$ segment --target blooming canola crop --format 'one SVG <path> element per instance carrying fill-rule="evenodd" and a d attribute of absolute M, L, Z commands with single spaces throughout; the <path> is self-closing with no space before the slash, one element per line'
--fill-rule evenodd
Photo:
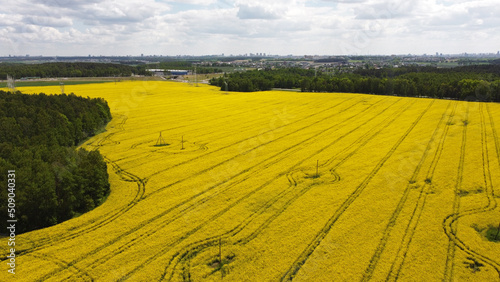
<path fill-rule="evenodd" d="M 281 280 L 312 281 L 375 281 L 386 280 L 453 281 L 457 280 L 500 281 L 500 243 L 486 236 L 500 224 L 500 104 L 340 93 L 308 93 L 277 91 L 246 93 L 226 93 L 210 86 L 158 81 L 124 82 L 67 86 L 64 91 L 87 97 L 102 97 L 108 101 L 113 117 L 105 132 L 91 138 L 82 146 L 90 150 L 98 149 L 105 158 L 110 176 L 111 193 L 105 203 L 90 212 L 58 225 L 16 236 L 16 281 L 114 281 L 118 280 L 143 281 L 274 281 Z M 48 87 L 19 87 L 23 93 L 59 93 L 60 86 Z M 13 277 L 3 260 L 0 275 L 2 282 Z M 2 258 L 8 256 L 7 239 L 2 238 Z M 23 179 L 16 179 L 20 188 Z"/>

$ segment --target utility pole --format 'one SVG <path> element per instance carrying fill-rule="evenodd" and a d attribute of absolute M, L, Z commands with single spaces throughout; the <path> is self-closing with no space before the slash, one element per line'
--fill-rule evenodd
<path fill-rule="evenodd" d="M 158 139 L 156 143 L 156 146 L 162 146 L 166 145 L 166 144 L 163 138 L 162 137 L 162 133 L 160 130 L 160 134 Z"/>
<path fill-rule="evenodd" d="M 221 237 L 219 237 L 219 260 L 221 267 L 222 265 L 222 258 L 221 243 Z"/>
<path fill-rule="evenodd" d="M 220 235 L 219 240 L 219 264 L 221 275 L 221 279 L 222 281 L 224 277 L 224 273 L 222 269 L 223 265 L 222 258 L 222 250 L 221 252 L 222 239 Z"/>
<path fill-rule="evenodd" d="M 7 76 L 7 86 L 14 94 L 15 92 L 15 79 L 12 77 L 8 75 Z"/>
<path fill-rule="evenodd" d="M 195 86 L 198 87 L 197 76 L 197 66 L 198 65 L 194 64 L 194 68 L 195 82 Z"/>

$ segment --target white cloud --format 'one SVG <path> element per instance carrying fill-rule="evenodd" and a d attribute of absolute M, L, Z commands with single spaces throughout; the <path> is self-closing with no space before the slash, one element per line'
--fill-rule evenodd
<path fill-rule="evenodd" d="M 279 0 L 273 1 L 261 0 L 123 0 L 20 0 L 5 2 L 0 13 L 0 55 L 44 52 L 48 55 L 64 54 L 69 55 L 85 55 L 89 53 L 122 55 L 146 53 L 165 54 L 253 53 L 258 52 L 289 54 L 309 54 L 370 53 L 375 54 L 398 53 L 416 53 L 451 52 L 462 48 L 461 52 L 495 52 L 500 45 L 500 8 L 496 0 L 413 0 L 409 1 L 383 0 Z"/>
<path fill-rule="evenodd" d="M 72 26 L 73 22 L 71 18 L 66 17 L 62 18 L 49 17 L 45 16 L 25 16 L 23 20 L 24 23 L 28 24 L 41 26 L 56 27 L 67 27 Z"/>
<path fill-rule="evenodd" d="M 169 3 L 168 2 L 172 3 L 172 2 L 184 4 L 199 5 L 206 6 L 211 5 L 218 2 L 216 1 L 218 0 L 167 0 L 165 2 Z"/>
<path fill-rule="evenodd" d="M 240 4 L 242 5 L 239 5 L 238 15 L 237 13 L 238 18 L 243 19 L 265 19 L 267 20 L 278 19 L 279 17 L 278 13 L 263 6 L 253 6 L 244 4 Z"/>

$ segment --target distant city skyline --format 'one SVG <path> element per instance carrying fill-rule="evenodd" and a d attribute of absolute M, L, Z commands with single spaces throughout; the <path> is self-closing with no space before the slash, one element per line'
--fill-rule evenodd
<path fill-rule="evenodd" d="M 430 0 L 394 1 L 370 0 L 294 0 L 290 1 L 204 0 L 132 0 L 118 1 L 20 0 L 3 3 L 0 13 L 0 56 L 89 56 L 191 55 L 195 56 L 217 54 L 234 55 L 256 53 L 279 55 L 374 55 L 407 54 L 428 54 L 497 53 L 500 48 L 500 8 L 496 0 L 468 1 Z"/>

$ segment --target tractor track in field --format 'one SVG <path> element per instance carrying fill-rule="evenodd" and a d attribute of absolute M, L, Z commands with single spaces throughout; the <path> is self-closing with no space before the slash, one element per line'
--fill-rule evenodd
<path fill-rule="evenodd" d="M 407 185 L 399 202 L 388 223 L 383 232 L 383 235 L 370 261 L 368 266 L 363 275 L 362 281 L 367 281 L 371 279 L 387 243 L 392 231 L 412 189 L 412 185 L 416 183 L 424 162 L 427 158 L 432 146 L 445 119 L 445 117 L 452 102 L 450 101 L 435 129 L 413 173 L 408 184 Z M 451 120 L 453 119 L 458 102 L 456 102 L 451 113 L 448 118 L 448 122 L 445 124 L 445 128 L 440 138 L 430 169 L 434 170 L 441 155 L 443 147 L 447 134 Z M 432 175 L 428 171 L 427 179 L 432 179 Z"/>
<path fill-rule="evenodd" d="M 18 257 L 26 255 L 35 257 L 41 259 L 50 261 L 63 269 L 75 269 L 74 273 L 86 280 L 94 280 L 90 274 L 65 261 L 52 256 L 46 255 L 36 251 L 44 249 L 48 245 L 53 245 L 54 242 L 60 243 L 65 242 L 102 227 L 108 224 L 128 211 L 141 199 L 145 192 L 145 182 L 137 176 L 122 169 L 108 158 L 104 157 L 106 163 L 111 164 L 117 175 L 124 181 L 137 183 L 138 186 L 137 191 L 134 197 L 128 204 L 117 210 L 113 210 L 102 216 L 101 220 L 96 222 L 91 220 L 86 223 L 71 228 L 69 233 L 52 238 L 45 238 L 37 241 L 32 244 L 34 247 L 19 252 Z M 96 150 L 109 140 L 109 138 L 115 133 L 110 133 L 100 140 L 94 150 Z M 124 117 L 122 121 L 115 127 L 119 130 L 124 130 L 123 126 L 128 118 Z"/>
<path fill-rule="evenodd" d="M 224 125 L 224 121 L 220 122 L 220 126 L 219 124 L 214 125 L 213 121 L 220 121 L 220 118 L 212 118 L 214 119 L 205 120 L 201 121 L 197 120 L 197 122 L 190 123 L 186 125 L 177 126 L 164 129 L 162 132 L 166 132 L 187 127 L 199 126 L 204 124 L 208 124 L 212 127 L 219 127 Z M 147 135 L 151 135 L 153 139 L 145 141 L 138 142 L 131 145 L 131 149 L 134 149 L 142 145 L 149 143 L 153 143 L 157 140 L 158 134 L 157 132 Z M 243 111 L 235 114 L 229 115 L 224 116 L 225 119 L 235 117 L 235 116 L 247 114 L 252 112 L 255 110 L 251 109 L 253 110 Z M 183 135 L 189 135 L 190 132 L 198 132 L 200 127 L 197 127 L 183 133 Z M 275 103 L 268 106 L 267 108 L 276 109 L 276 106 L 282 105 L 281 101 L 280 103 Z M 252 121 L 257 124 L 259 121 L 269 119 L 269 117 L 262 117 L 262 118 Z M 252 128 L 253 124 L 251 124 L 241 128 L 241 129 Z M 206 134 L 198 136 L 197 135 L 197 139 L 202 136 L 213 134 L 211 132 Z M 143 155 L 143 152 L 136 154 L 139 155 Z M 302 106 L 304 107 L 312 103 L 306 104 Z M 126 158 L 134 157 L 136 155 L 133 155 Z M 206 126 L 201 126 L 202 127 L 207 127 Z"/>
<path fill-rule="evenodd" d="M 93 281 L 96 279 L 93 277 L 87 272 L 74 266 L 68 267 L 70 268 L 67 267 L 68 263 L 65 261 L 61 259 L 57 258 L 52 255 L 38 253 L 36 254 L 29 254 L 29 256 L 35 257 L 35 258 L 50 262 L 58 266 L 58 267 L 67 269 L 74 274 L 78 274 L 81 278 L 82 276 L 82 281 Z"/>
<path fill-rule="evenodd" d="M 125 213 L 141 200 L 145 192 L 146 181 L 137 176 L 124 170 L 119 166 L 108 158 L 104 157 L 105 161 L 112 166 L 116 174 L 120 177 L 122 181 L 137 183 L 137 190 L 135 196 L 129 203 L 117 210 L 113 210 L 102 216 L 100 220 L 94 221 L 91 220 L 81 225 L 73 227 L 67 234 L 57 236 L 56 238 L 44 238 L 33 243 L 34 247 L 20 252 L 18 256 L 29 254 L 33 256 L 33 252 L 41 250 L 47 245 L 51 245 L 55 242 L 60 243 L 76 238 L 83 234 L 93 231 L 106 225 Z M 117 126 L 122 131 L 126 118 Z M 109 135 L 102 139 L 98 144 L 103 140 L 107 139 Z M 0 261 L 6 260 L 3 257 Z"/>
<path fill-rule="evenodd" d="M 290 183 L 288 187 L 276 196 L 269 200 L 243 222 L 228 232 L 189 244 L 190 247 L 186 250 L 177 252 L 170 260 L 161 279 L 165 279 L 169 267 L 178 256 L 179 258 L 173 267 L 174 269 L 187 258 L 191 257 L 196 253 L 205 248 L 212 247 L 222 235 L 226 241 L 235 236 L 247 226 L 258 216 L 265 212 L 269 208 L 288 194 L 294 192 L 296 182 L 292 175 L 294 171 L 313 156 L 318 154 L 332 146 L 336 143 L 366 124 L 362 124 L 341 136 L 332 142 L 302 160 L 286 171 L 279 174 L 279 177 L 286 175 Z M 297 199 L 311 189 L 313 185 L 309 185 L 295 193 L 293 197 L 286 202 L 277 212 L 267 220 L 253 233 L 246 237 L 235 242 L 235 244 L 243 244 L 247 243 L 257 236 L 260 232 L 290 205 Z M 384 124 L 384 127 L 380 129 L 363 143 L 361 147 L 374 137 L 384 129 L 389 126 L 388 120 L 392 119 L 391 123 L 408 108 L 404 108 L 402 111 L 386 119 L 381 123 L 371 128 L 361 137 L 357 140 L 362 140 L 379 126 Z M 337 155 L 341 154 L 352 147 L 351 143 L 347 148 Z M 263 187 L 268 185 L 275 180 L 264 183 Z M 386 111 L 389 108 L 385 108 L 380 114 Z M 351 154 L 344 158 L 345 159 L 353 155 Z M 172 270 L 170 277 L 174 274 Z"/>
<path fill-rule="evenodd" d="M 195 122 L 189 123 L 189 124 L 171 127 L 161 130 L 162 132 L 166 132 L 178 129 L 208 124 L 212 127 L 214 127 L 213 121 L 219 121 L 220 118 L 207 119 L 209 120 L 204 119 L 203 121 L 199 121 L 199 119 L 195 119 Z M 147 141 L 143 141 L 135 143 L 131 145 L 131 149 L 136 149 L 137 147 L 147 143 L 153 143 L 157 140 L 158 132 L 149 134 L 144 136 L 151 135 L 153 139 Z M 247 111 L 242 111 L 235 114 L 227 115 L 223 118 L 229 118 L 240 115 L 244 115 L 250 113 L 255 110 L 249 110 Z M 145 152 L 140 152 L 136 154 L 129 156 L 125 158 L 115 160 L 116 162 L 121 161 L 132 158 L 136 156 L 142 156 Z M 282 102 L 278 102 L 266 106 L 266 110 L 268 107 L 270 111 L 278 106 L 283 104 Z M 182 134 L 187 136 L 189 132 L 198 132 L 200 128 L 194 128 Z M 313 102 L 301 105 L 305 107 Z M 123 139 L 122 142 L 132 139 L 133 138 Z M 263 120 L 267 119 L 264 116 L 262 119 Z M 204 135 L 212 134 L 213 133 L 208 133 Z M 248 126 L 250 129 L 251 125 Z M 220 123 L 223 125 L 223 122 Z M 151 127 L 155 127 L 154 125 Z"/>
<path fill-rule="evenodd" d="M 251 124 L 246 122 L 245 126 L 238 127 L 238 131 L 242 132 L 248 129 L 254 130 L 256 125 L 262 124 L 262 121 L 271 119 L 266 116 L 261 118 L 253 120 Z M 206 136 L 211 136 L 210 141 L 211 140 L 218 140 L 224 137 L 228 136 L 226 132 L 220 133 L 220 136 L 212 136 L 214 134 L 211 132 L 205 134 L 196 136 L 195 139 L 202 139 Z M 154 144 L 157 139 L 157 133 L 154 133 L 154 138 L 146 141 L 135 143 L 131 146 L 131 149 L 136 149 L 136 148 L 145 144 Z M 210 124 L 210 126 L 216 128 L 224 126 L 224 122 L 219 123 L 221 124 L 214 125 L 213 121 L 220 121 L 219 117 L 208 121 L 198 122 L 198 124 Z M 155 152 L 169 154 L 169 153 L 174 154 L 179 153 L 192 152 L 194 151 L 186 151 L 168 152 L 170 151 L 163 152 L 159 149 L 155 149 L 150 152 Z M 207 143 L 199 143 L 200 149 L 195 151 L 204 151 L 208 150 Z M 183 133 L 184 136 L 191 136 L 190 133 L 193 132 L 197 132 L 201 129 L 195 128 L 190 130 Z M 184 127 L 192 126 L 193 124 L 181 126 L 166 129 L 161 132 L 168 131 Z M 141 156 L 145 153 L 141 152 L 135 155 L 129 156 L 126 159 L 129 159 L 136 156 Z M 226 119 L 236 115 L 230 115 L 223 117 Z M 308 105 L 313 103 L 309 103 L 300 106 L 304 108 Z M 255 110 L 250 110 L 243 113 L 253 112 Z M 135 166 L 139 166 L 143 164 L 140 163 L 139 164 L 135 164 Z M 283 103 L 277 103 L 272 105 L 279 105 Z M 197 141 L 192 144 L 196 145 Z M 153 145 L 148 147 L 154 147 Z M 120 161 L 125 159 L 119 159 Z M 153 134 L 148 134 L 152 136 Z M 148 163 L 148 161 L 143 163 Z"/>
<path fill-rule="evenodd" d="M 116 173 L 123 181 L 130 182 L 136 182 L 138 186 L 137 191 L 133 199 L 125 206 L 117 210 L 114 210 L 102 216 L 100 221 L 95 221 L 91 220 L 79 226 L 71 228 L 69 233 L 59 236 L 56 239 L 52 238 L 47 238 L 38 240 L 32 244 L 34 247 L 27 250 L 20 251 L 19 256 L 26 254 L 30 254 L 35 251 L 41 250 L 47 245 L 57 242 L 59 243 L 67 241 L 77 237 L 82 234 L 95 230 L 111 222 L 129 210 L 143 198 L 145 193 L 145 186 L 148 179 L 142 179 L 122 168 L 114 161 L 106 157 L 105 156 L 105 161 L 112 166 Z M 113 141 L 111 139 L 115 134 L 124 130 L 124 126 L 128 119 L 128 116 L 120 115 L 121 120 L 113 127 L 116 131 L 106 134 L 102 139 L 98 140 L 96 145 L 88 144 L 87 146 L 92 147 L 96 150 L 103 146 L 106 146 L 110 143 L 117 145 L 121 142 Z M 201 144 L 200 147 L 205 151 L 209 148 L 205 145 Z M 334 107 L 352 99 L 350 98 L 334 106 Z M 7 258 L 2 258 L 1 262 Z M 90 225 L 92 225 L 88 228 L 84 228 Z M 78 230 L 75 233 L 74 230 Z"/>
<path fill-rule="evenodd" d="M 468 126 L 464 125 L 462 131 L 462 139 L 460 149 L 460 154 L 459 163 L 457 171 L 457 175 L 454 190 L 454 196 L 452 208 L 452 214 L 458 214 L 460 207 L 460 199 L 459 192 L 462 187 L 463 175 L 465 160 L 465 153 L 467 141 L 467 132 Z M 448 240 L 447 255 L 445 266 L 444 277 L 444 281 L 452 281 L 454 265 L 455 249 L 456 251 L 455 242 L 452 240 Z M 453 233 L 457 234 L 457 222 L 456 222 L 450 226 Z M 465 120 L 468 120 L 470 107 L 468 103 L 465 118 Z"/>
<path fill-rule="evenodd" d="M 358 104 L 357 102 L 338 112 L 316 121 L 312 123 L 293 131 L 269 141 L 261 143 L 256 146 L 239 153 L 239 154 L 208 168 L 202 170 L 186 178 L 183 178 L 165 186 L 158 189 L 152 192 L 144 197 L 147 198 L 163 191 L 188 179 L 210 171 L 211 170 L 232 161 L 237 158 L 241 155 L 245 155 L 264 146 L 281 139 L 301 131 L 314 125 L 320 123 L 333 117 L 334 116 L 347 111 L 352 108 Z M 257 137 L 262 134 L 258 134 L 248 138 L 235 142 L 223 147 L 213 150 L 206 154 L 195 157 L 189 160 L 184 161 L 174 165 L 162 170 L 156 172 L 146 178 L 147 179 L 176 167 L 187 164 L 193 161 L 236 145 L 241 144 L 247 141 Z M 330 110 L 352 99 L 354 99 L 350 98 L 328 109 L 311 115 L 305 118 L 300 120 L 308 119 L 319 114 Z M 264 134 L 269 133 L 279 129 L 293 124 L 300 121 L 296 121 L 281 126 L 274 129 L 270 129 L 262 133 Z"/>
<path fill-rule="evenodd" d="M 490 266 L 495 269 L 500 279 L 500 263 L 474 250 L 465 243 L 457 236 L 457 232 L 454 227 L 459 219 L 465 216 L 477 214 L 491 211 L 497 209 L 497 203 L 495 198 L 495 194 L 490 171 L 487 134 L 487 128 L 484 116 L 483 104 L 479 104 L 479 108 L 481 129 L 482 158 L 483 166 L 483 175 L 485 187 L 485 193 L 488 201 L 487 205 L 483 207 L 470 209 L 465 211 L 461 211 L 459 210 L 447 216 L 443 222 L 443 228 L 450 241 L 453 241 L 453 245 L 477 261 Z M 451 259 L 453 262 L 453 256 Z"/>
<path fill-rule="evenodd" d="M 45 238 L 47 239 L 36 240 L 36 247 L 32 250 L 30 249 L 22 253 L 29 253 L 32 251 L 42 249 L 40 248 L 55 241 L 51 238 Z M 83 232 L 88 232 L 87 228 L 86 230 L 80 231 L 76 233 L 71 233 L 66 235 L 58 236 L 57 243 L 63 240 L 70 239 L 75 237 Z M 94 148 L 96 151 L 99 147 L 104 146 L 103 143 L 109 141 L 109 138 L 114 135 L 115 132 L 108 134 L 97 142 L 97 145 L 92 145 Z M 95 224 L 94 220 L 75 227 L 74 227 L 69 230 L 72 231 L 76 229 L 80 229 L 86 227 L 86 226 Z M 123 126 L 127 120 L 127 116 L 123 116 L 121 122 L 116 125 L 119 131 L 124 130 Z M 129 205 L 136 201 L 136 199 L 140 193 L 140 189 L 139 188 L 133 200 L 127 205 Z M 131 179 L 139 178 L 135 176 L 120 169 L 119 171 L 122 173 L 132 175 Z M 114 218 L 115 211 L 112 211 L 102 217 L 108 217 L 110 213 L 111 215 L 110 217 Z M 109 164 L 109 159 L 104 157 L 105 161 Z M 124 181 L 130 181 L 123 179 L 123 176 L 119 175 Z M 109 221 L 109 219 L 104 219 L 101 221 Z"/>
<path fill-rule="evenodd" d="M 328 171 L 329 173 L 334 175 L 334 182 L 340 181 L 341 177 L 336 173 L 336 169 L 356 153 L 367 144 L 381 132 L 394 122 L 394 121 L 412 105 L 408 103 L 408 107 L 401 107 L 402 110 L 385 119 L 380 123 L 370 128 L 370 130 L 362 136 L 350 144 L 337 154 L 321 166 L 323 167 L 328 166 L 340 156 L 346 155 L 341 159 L 332 167 Z M 304 192 L 291 199 L 263 224 L 251 234 L 247 237 L 236 242 L 245 244 L 251 241 L 259 234 L 289 206 L 303 194 L 313 187 L 313 185 L 309 185 Z M 297 186 L 298 181 L 294 178 L 293 172 L 286 174 L 291 187 Z M 352 148 L 358 144 L 360 145 L 349 153 L 347 152 Z M 328 148 L 336 143 L 336 142 L 328 144 Z M 354 131 L 354 130 L 345 135 L 346 136 Z M 373 132 L 378 128 L 377 132 Z M 279 200 L 277 198 L 275 202 Z"/>
<path fill-rule="evenodd" d="M 396 143 L 375 167 L 365 179 L 343 203 L 337 210 L 324 226 L 317 234 L 313 240 L 309 243 L 307 247 L 294 262 L 291 266 L 282 276 L 281 281 L 292 280 L 293 278 L 301 268 L 301 267 L 307 260 L 321 242 L 324 239 L 338 219 L 359 196 L 382 167 L 385 163 L 393 154 L 410 133 L 416 126 L 435 101 L 433 100 L 417 118 Z"/>
<path fill-rule="evenodd" d="M 497 155 L 497 160 L 500 167 L 500 145 L 499 140 L 494 122 L 494 120 L 489 108 L 489 104 L 487 104 L 486 107 L 488 114 L 493 135 L 495 147 Z"/>
<path fill-rule="evenodd" d="M 247 138 L 240 140 L 219 148 L 212 150 L 209 152 L 178 163 L 157 171 L 150 175 L 144 178 L 146 181 L 150 179 L 155 176 L 168 171 L 177 167 L 188 164 L 192 162 L 203 158 L 207 156 L 237 145 L 245 144 L 245 142 L 255 139 L 264 134 L 272 133 L 274 131 L 279 131 L 286 127 L 300 122 L 311 118 L 320 114 L 322 114 L 340 106 L 343 104 L 356 98 L 357 97 L 351 97 L 340 102 L 324 110 L 316 112 L 301 119 L 290 122 L 282 125 L 275 128 L 270 128 L 270 129 L 251 136 Z M 166 189 L 172 186 L 184 181 L 190 177 L 197 176 L 195 175 L 191 175 L 185 179 L 179 180 L 173 183 L 167 185 L 159 189 Z M 151 193 L 145 196 L 146 198 L 150 196 L 157 193 L 156 190 Z M 358 101 L 349 107 L 350 108 L 356 106 L 360 101 Z M 256 148 L 252 148 L 252 149 L 245 152 L 239 154 L 244 154 Z M 142 155 L 145 153 L 141 152 L 136 155 Z M 226 161 L 225 163 L 229 162 L 234 158 Z M 331 116 L 323 119 L 324 120 L 330 118 Z M 120 159 L 116 161 L 121 161 L 124 159 Z M 347 111 L 346 109 L 341 112 Z M 214 168 L 212 167 L 206 170 Z M 203 173 L 207 171 L 201 172 Z"/>
<path fill-rule="evenodd" d="M 455 107 L 452 114 L 449 119 L 442 134 L 437 148 L 426 175 L 424 184 L 419 191 L 419 196 L 411 215 L 407 226 L 403 234 L 402 242 L 398 249 L 397 253 L 392 264 L 389 272 L 386 277 L 386 281 L 392 279 L 397 280 L 403 265 L 404 265 L 408 251 L 417 227 L 426 204 L 427 197 L 429 194 L 429 190 L 432 185 L 432 179 L 442 153 L 447 134 L 449 130 L 449 125 L 457 107 Z"/>
<path fill-rule="evenodd" d="M 321 133 L 319 133 L 287 149 L 283 150 L 253 166 L 242 171 L 229 179 L 226 179 L 223 183 L 219 183 L 200 193 L 165 211 L 154 218 L 155 221 L 194 199 L 216 188 L 240 175 L 242 175 L 252 170 L 260 167 L 266 162 L 271 161 L 266 167 L 276 163 L 289 156 L 292 152 L 285 155 L 282 154 L 292 149 L 298 150 L 301 148 L 298 146 L 307 141 L 317 138 Z M 210 200 L 219 194 L 215 194 L 210 196 L 209 196 L 201 201 L 196 202 L 187 207 L 177 215 L 157 225 L 153 231 L 140 237 L 143 239 L 152 235 L 168 224 L 181 217 L 188 211 Z M 344 123 L 356 117 L 363 112 L 364 112 L 375 105 L 368 106 L 362 111 L 340 122 L 322 130 L 322 132 L 326 132 L 339 126 L 339 124 Z M 270 183 L 274 181 L 274 179 L 268 183 L 252 191 L 238 201 L 239 202 L 262 189 Z M 249 173 L 246 177 L 224 189 L 227 190 L 239 183 L 246 181 L 253 175 Z M 201 228 L 206 224 L 214 220 L 213 218 L 204 223 L 203 226 L 200 226 L 193 231 L 188 232 L 187 237 Z M 135 244 L 135 238 L 131 244 L 125 244 L 124 248 L 128 248 Z M 224 209 L 222 214 L 226 212 L 237 203 L 235 203 Z M 141 227 L 151 223 L 153 219 L 147 221 L 149 222 L 139 224 Z M 283 155 L 280 159 L 276 159 L 279 155 Z M 385 99 L 385 98 L 377 101 L 377 103 Z M 120 247 L 119 252 L 124 250 Z M 349 108 L 342 110 L 346 112 Z M 127 276 L 131 275 L 133 273 L 128 273 Z M 94 264 L 98 264 L 97 260 Z M 162 252 L 157 253 L 162 255 Z M 300 130 L 307 128 L 307 126 Z M 101 258 L 104 259 L 108 256 Z M 126 233 L 132 233 L 131 231 Z M 218 193 L 225 192 L 222 191 Z M 215 216 L 219 217 L 220 215 Z M 301 131 L 299 130 L 295 132 Z"/>
<path fill-rule="evenodd" d="M 144 150 L 149 150 L 150 155 L 154 154 L 174 154 L 201 153 L 208 151 L 208 142 L 199 143 L 201 142 L 191 142 L 191 144 L 199 148 L 196 150 L 181 150 L 180 148 L 181 140 L 175 140 L 164 147 L 168 150 L 163 150 L 159 147 L 153 146 L 158 139 L 158 133 L 155 133 L 153 138 L 148 140 L 135 143 L 131 146 L 131 149 L 142 149 L 143 151 L 137 153 L 117 160 L 125 163 L 132 162 L 136 168 L 151 162 L 151 158 L 144 158 L 144 154 Z M 201 128 L 194 128 L 194 129 L 184 132 L 182 136 L 190 136 L 191 139 L 200 140 L 219 140 L 229 135 L 226 132 L 220 133 L 220 136 L 214 136 L 212 132 L 200 135 L 192 136 L 190 132 L 199 132 Z M 257 125 L 262 125 L 262 121 L 269 120 L 269 117 L 263 117 L 252 121 L 251 125 L 248 123 L 244 126 L 238 128 L 239 132 L 243 132 L 248 129 L 253 130 Z M 223 127 L 223 122 L 221 125 L 211 125 L 212 128 Z M 139 163 L 137 157 L 140 159 L 147 159 Z M 162 130 L 162 132 L 173 130 L 171 129 Z M 169 149 L 175 145 L 177 149 Z M 202 125 L 209 122 L 203 122 Z M 174 139 L 165 139 L 171 141 Z M 162 158 L 160 155 L 156 158 Z M 211 138 L 206 138 L 207 135 Z M 188 142 L 185 139 L 184 142 Z M 153 134 L 148 134 L 152 136 Z M 181 136 L 179 133 L 178 136 Z M 151 145 L 144 145 L 149 144 Z"/>
<path fill-rule="evenodd" d="M 223 120 L 220 124 L 214 124 L 214 121 L 220 121 L 220 118 L 216 117 L 211 119 L 204 119 L 203 121 L 199 121 L 199 119 L 195 119 L 195 122 L 190 123 L 183 125 L 171 127 L 161 130 L 164 132 L 190 127 L 198 126 L 205 127 L 204 124 L 208 124 L 211 127 L 217 127 L 225 125 Z M 253 108 L 253 110 L 243 111 L 233 114 L 224 116 L 225 119 L 232 118 L 254 112 Z M 284 104 L 280 102 L 269 105 L 265 107 L 270 109 L 268 110 L 270 111 L 278 106 Z M 145 141 L 135 143 L 130 147 L 133 149 L 140 145 L 150 142 L 151 140 Z M 194 128 L 185 132 L 195 132 L 199 131 L 199 128 Z M 148 134 L 152 136 L 152 137 L 157 136 L 158 132 Z M 264 117 L 258 120 L 263 120 L 268 119 L 268 117 Z M 301 106 L 304 107 L 313 103 L 308 103 Z M 185 135 L 190 135 L 187 133 L 182 133 Z M 156 128 L 153 124 L 151 127 Z M 122 141 L 128 140 L 127 138 Z M 247 126 L 251 128 L 251 125 Z M 210 132 L 206 135 L 211 134 Z"/>
<path fill-rule="evenodd" d="M 128 119 L 128 117 L 124 115 L 120 115 L 121 121 L 114 126 L 115 131 L 106 134 L 105 136 L 97 141 L 97 145 L 92 145 L 92 143 L 86 145 L 95 148 L 92 150 L 96 150 L 101 147 L 106 146 L 110 144 L 115 145 L 120 144 L 120 142 L 111 139 L 115 134 L 124 130 L 124 126 L 126 122 Z"/>
<path fill-rule="evenodd" d="M 97 253 L 102 250 L 115 243 L 125 237 L 133 233 L 142 228 L 146 225 L 158 220 L 171 212 L 176 209 L 186 204 L 192 200 L 197 198 L 206 193 L 227 182 L 233 178 L 246 172 L 250 169 L 246 169 L 230 179 L 228 179 L 222 183 L 217 184 L 204 191 L 201 192 L 193 196 L 170 208 L 158 215 L 144 222 L 117 237 L 106 244 L 99 247 L 90 252 L 86 255 L 80 257 L 69 263 L 72 265 L 88 257 L 93 254 Z M 298 132 L 310 126 L 309 125 L 302 128 L 291 133 L 287 134 L 288 135 Z M 192 205 L 184 210 L 183 212 L 189 209 L 194 207 L 200 203 L 198 202 Z M 345 109 L 341 112 L 349 111 L 348 110 L 353 107 L 358 103 L 356 103 Z M 171 220 L 169 220 L 165 225 L 182 216 L 182 213 L 180 215 Z M 135 244 L 135 240 L 131 241 L 126 245 Z M 52 275 L 58 272 L 58 270 L 54 270 L 50 275 Z M 185 181 L 193 176 L 189 176 L 181 181 Z M 272 141 L 275 141 L 284 137 L 283 136 Z M 330 118 L 339 113 L 336 113 L 330 116 Z M 204 170 L 204 171 L 208 171 L 212 169 L 211 168 Z M 378 101 L 379 102 L 387 98 L 383 98 Z M 343 103 L 342 102 L 333 107 L 335 107 Z M 218 164 L 213 167 L 220 166 L 220 164 Z M 354 98 L 350 99 L 346 100 L 343 102 L 345 102 Z M 158 229 L 153 232 L 154 233 L 158 231 Z M 317 120 L 314 124 L 318 123 Z M 201 174 L 200 172 L 195 175 Z M 227 160 L 223 162 L 227 162 Z M 330 127 L 333 128 L 334 126 Z"/>
<path fill-rule="evenodd" d="M 164 154 L 179 154 L 204 152 L 208 150 L 207 143 L 193 142 L 192 145 L 199 146 L 199 150 L 163 150 L 151 145 L 148 147 L 151 153 Z M 214 136 L 214 132 L 209 132 L 205 134 L 193 136 L 189 133 L 194 132 L 199 132 L 200 128 L 195 128 L 182 133 L 183 136 L 190 136 L 196 140 L 204 139 L 207 140 L 219 140 L 228 136 L 226 131 Z M 271 120 L 268 116 L 253 120 L 252 123 L 245 123 L 245 125 L 238 128 L 239 133 L 248 130 L 254 130 L 256 126 L 262 125 L 262 121 Z M 133 157 L 138 157 L 143 160 L 144 152 L 140 152 L 134 155 L 130 155 L 125 158 L 116 161 L 134 162 L 134 168 L 148 163 L 151 161 L 148 157 L 147 161 L 137 162 Z M 140 148 L 146 144 L 155 144 L 158 137 L 158 133 L 155 133 L 153 139 L 136 143 L 131 146 L 131 149 L 139 148 L 144 150 L 148 148 Z M 215 125 L 212 123 L 205 121 L 198 124 L 212 124 L 209 126 L 216 128 L 225 126 L 223 121 L 220 125 Z M 180 141 L 176 140 L 170 144 L 176 143 L 176 147 L 180 147 Z M 163 132 L 187 126 L 180 126 L 182 127 L 171 128 L 161 131 Z M 282 128 L 277 128 L 274 130 L 278 130 Z M 226 120 L 229 116 L 225 116 Z M 211 138 L 206 138 L 207 135 Z M 166 172 L 165 170 L 160 173 Z M 247 112 L 253 112 L 251 110 Z M 305 107 L 307 104 L 302 106 Z M 167 148 L 172 146 L 168 146 Z"/>
<path fill-rule="evenodd" d="M 232 244 L 245 244 L 252 240 L 283 212 L 296 200 L 312 188 L 315 184 L 310 184 L 299 191 L 295 191 L 296 181 L 293 176 L 293 171 L 303 163 L 312 157 L 332 146 L 343 138 L 356 130 L 355 128 L 337 139 L 290 168 L 288 173 L 281 173 L 286 175 L 290 183 L 287 189 L 268 201 L 253 214 L 243 222 L 235 228 L 224 234 L 209 238 L 190 244 L 191 247 L 183 252 L 177 252 L 170 260 L 161 279 L 165 279 L 169 267 L 178 255 L 179 258 L 175 264 L 170 275 L 170 281 L 176 267 L 180 263 L 186 262 L 186 259 L 192 257 L 203 249 L 210 247 L 218 243 L 217 238 L 223 235 L 225 240 L 229 240 L 230 238 L 235 236 L 247 226 L 257 216 L 264 212 L 288 194 L 293 193 L 292 198 L 287 200 L 284 205 L 262 224 L 251 234 L 246 237 L 236 241 Z M 357 140 L 349 145 L 336 155 L 337 157 L 343 154 L 348 154 L 339 163 L 329 170 L 331 172 L 341 165 L 357 151 L 386 128 L 411 106 L 409 102 L 407 107 L 403 107 L 395 114 L 387 118 L 380 123 L 372 127 Z M 346 153 L 357 143 L 361 143 L 358 148 L 349 154 Z M 361 124 L 358 128 L 363 127 Z M 373 133 L 378 127 L 379 129 Z M 326 163 L 331 163 L 331 160 Z M 189 273 L 189 269 L 186 271 Z M 386 108 L 383 112 L 387 110 Z M 334 159 L 335 157 L 330 158 Z"/>

